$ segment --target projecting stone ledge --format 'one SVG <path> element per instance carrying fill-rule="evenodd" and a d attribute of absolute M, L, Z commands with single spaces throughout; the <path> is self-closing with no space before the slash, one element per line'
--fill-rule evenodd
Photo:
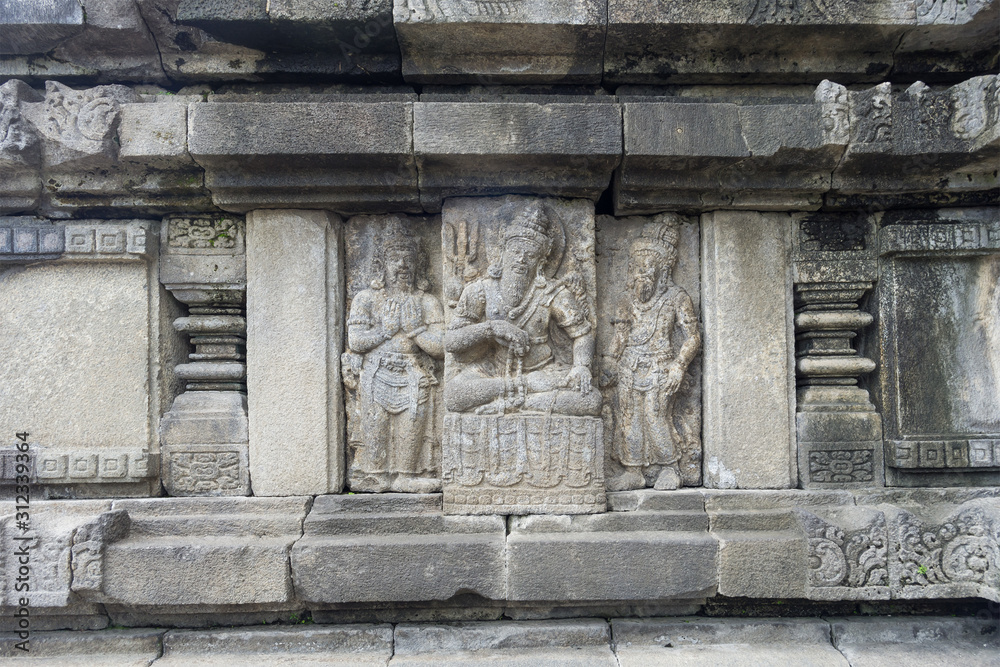
<path fill-rule="evenodd" d="M 419 212 L 416 169 L 412 152 L 412 102 L 394 96 L 390 99 L 376 95 L 351 96 L 325 102 L 197 103 L 189 106 L 188 148 L 193 158 L 206 169 L 206 184 L 217 207 L 238 213 L 263 208 L 296 208 L 327 209 L 347 213 L 382 211 Z"/>
<path fill-rule="evenodd" d="M 530 194 L 597 199 L 607 187 L 613 170 L 622 158 L 621 109 L 611 97 L 535 96 L 524 95 L 479 102 L 422 101 L 414 105 L 414 150 L 420 175 L 420 195 L 424 210 L 438 212 L 445 197 L 475 195 Z"/>
<path fill-rule="evenodd" d="M 666 209 L 698 211 L 722 208 L 757 210 L 812 210 L 820 207 L 980 205 L 997 202 L 1000 184 L 995 167 L 1000 157 L 1000 100 L 996 75 L 973 78 L 946 89 L 933 89 L 919 81 L 903 91 L 884 83 L 866 90 L 849 90 L 828 80 L 816 88 L 812 100 L 792 99 L 780 104 L 737 95 L 727 98 L 696 98 L 630 94 L 641 90 L 619 90 L 624 122 L 624 156 L 614 178 L 615 206 L 617 214 L 652 213 Z"/>

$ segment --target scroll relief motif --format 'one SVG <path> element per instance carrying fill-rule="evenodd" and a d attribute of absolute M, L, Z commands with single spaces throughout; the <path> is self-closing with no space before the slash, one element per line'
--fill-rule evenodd
<path fill-rule="evenodd" d="M 809 582 L 812 587 L 835 587 L 842 586 L 854 588 L 888 585 L 887 554 L 888 539 L 885 517 L 881 512 L 867 525 L 857 530 L 846 530 L 827 522 L 811 513 L 799 510 L 798 514 L 807 532 L 810 564 Z"/>
<path fill-rule="evenodd" d="M 609 318 L 614 332 L 602 332 L 600 384 L 606 395 L 605 421 L 608 431 L 609 465 L 607 483 L 609 490 L 627 490 L 651 486 L 663 490 L 701 484 L 700 370 L 695 362 L 701 350 L 701 338 L 697 313 L 689 292 L 677 282 L 680 251 L 685 251 L 684 282 L 697 290 L 697 248 L 696 227 L 688 224 L 683 245 L 681 217 L 668 213 L 649 220 L 635 218 L 602 227 L 600 283 L 602 290 L 612 289 L 614 296 L 603 302 Z"/>
<path fill-rule="evenodd" d="M 904 588 L 939 584 L 982 583 L 996 583 L 1000 578 L 1000 522 L 995 522 L 981 507 L 965 509 L 951 520 L 937 526 L 927 526 L 909 512 L 902 512 L 898 519 L 898 550 L 899 584 Z"/>
<path fill-rule="evenodd" d="M 438 247 L 437 225 L 404 216 L 381 217 L 361 216 L 348 221 L 347 238 L 348 294 L 347 349 L 342 358 L 343 380 L 347 389 L 348 439 L 348 487 L 355 492 L 407 492 L 426 493 L 440 491 L 440 404 L 444 325 L 443 309 L 435 287 L 440 285 L 439 273 L 434 275 L 428 250 Z"/>
<path fill-rule="evenodd" d="M 580 513 L 604 511 L 602 397 L 592 380 L 595 345 L 595 272 L 593 203 L 510 196 L 498 198 L 459 199 L 447 201 L 443 213 L 444 270 L 447 277 L 445 417 L 442 447 L 445 512 L 513 514 L 533 512 Z"/>

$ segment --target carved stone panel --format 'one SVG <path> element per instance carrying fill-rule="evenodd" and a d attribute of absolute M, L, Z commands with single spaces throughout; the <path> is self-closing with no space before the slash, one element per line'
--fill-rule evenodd
<path fill-rule="evenodd" d="M 346 392 L 348 447 L 348 487 L 355 492 L 432 492 L 440 490 L 442 393 L 444 314 L 441 300 L 440 223 L 438 218 L 428 219 L 395 215 L 353 217 L 347 223 L 346 238 L 347 314 L 346 343 L 341 365 Z"/>
<path fill-rule="evenodd" d="M 701 485 L 701 361 L 699 225 L 673 213 L 652 217 L 598 218 L 598 333 L 599 383 L 604 397 L 605 447 L 608 454 L 607 489 L 617 491 L 654 486 L 659 490 Z"/>
<path fill-rule="evenodd" d="M 448 200 L 443 207 L 442 222 L 445 316 L 445 419 L 442 451 L 445 512 L 477 514 L 584 513 L 605 511 L 603 425 L 600 418 L 602 397 L 593 379 L 596 326 L 596 286 L 594 208 L 589 201 L 510 196 L 494 198 Z"/>
<path fill-rule="evenodd" d="M 884 220 L 880 232 L 881 274 L 879 308 L 882 345 L 881 392 L 886 425 L 886 465 L 894 470 L 891 485 L 970 484 L 994 484 L 999 463 L 996 456 L 1000 438 L 1000 224 L 995 211 L 961 212 L 939 211 L 935 219 L 913 220 L 900 219 Z"/>

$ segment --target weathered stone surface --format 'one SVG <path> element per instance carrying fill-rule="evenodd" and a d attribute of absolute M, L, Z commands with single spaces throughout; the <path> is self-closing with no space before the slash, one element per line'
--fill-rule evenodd
<path fill-rule="evenodd" d="M 302 535 L 302 523 L 309 505 L 309 498 L 253 499 L 220 498 L 216 499 L 127 500 L 114 507 L 128 513 L 132 526 L 127 537 L 106 547 L 104 552 L 103 585 L 94 598 L 108 604 L 139 606 L 173 606 L 194 610 L 205 605 L 276 605 L 292 601 L 291 577 L 288 570 L 289 548 Z"/>
<path fill-rule="evenodd" d="M 568 621 L 466 623 L 447 626 L 426 626 L 402 624 L 396 626 L 393 665 L 424 666 L 443 664 L 500 664 L 518 667 L 533 665 L 558 666 L 582 665 L 597 667 L 614 667 L 617 663 L 610 647 L 610 631 L 607 623 L 601 620 L 581 619 Z"/>
<path fill-rule="evenodd" d="M 162 168 L 191 168 L 195 166 L 187 150 L 187 105 L 168 103 L 133 103 L 121 105 L 121 121 L 118 129 L 120 145 L 120 157 L 124 161 L 142 162 Z"/>
<path fill-rule="evenodd" d="M 793 410 L 794 390 L 791 341 L 791 290 L 789 264 L 790 224 L 784 214 L 717 212 L 702 216 L 703 299 L 705 328 L 704 461 L 705 485 L 712 488 L 786 488 L 795 483 L 794 464 Z"/>
<path fill-rule="evenodd" d="M 44 98 L 38 93 L 19 80 L 9 80 L 0 86 L 0 173 L 5 181 L 0 194 L 0 213 L 13 213 L 32 209 L 37 203 L 41 187 L 39 170 L 41 162 L 40 140 L 36 129 L 22 116 L 21 102 L 37 102 Z"/>
<path fill-rule="evenodd" d="M 445 413 L 442 465 L 445 512 L 468 514 L 589 513 L 605 511 L 603 439 L 600 394 L 593 382 L 596 314 L 593 205 L 588 201 L 511 197 L 484 199 L 463 198 L 449 200 L 442 214 L 447 332 L 445 336 Z"/>
<path fill-rule="evenodd" d="M 513 192 L 596 199 L 607 186 L 612 171 L 621 159 L 621 110 L 610 98 L 592 97 L 587 102 L 542 96 L 535 102 L 525 99 L 473 103 L 451 102 L 420 102 L 414 105 L 413 147 L 420 175 L 420 198 L 425 211 L 439 211 L 444 197 L 470 195 L 499 195 Z"/>
<path fill-rule="evenodd" d="M 297 597 L 311 602 L 330 603 L 388 601 L 445 600 L 464 592 L 473 592 L 485 598 L 502 599 L 506 596 L 506 574 L 504 562 L 505 522 L 501 517 L 454 517 L 441 514 L 441 495 L 413 494 L 384 494 L 377 496 L 328 496 L 317 498 L 306 522 L 304 537 L 295 544 L 292 553 L 292 567 Z"/>
<path fill-rule="evenodd" d="M 1000 306 L 1000 222 L 994 209 L 967 209 L 953 214 L 946 208 L 931 216 L 903 213 L 884 216 L 879 233 L 882 275 L 878 290 L 880 336 L 887 342 L 880 350 L 880 386 L 885 420 L 887 480 L 892 485 L 922 485 L 931 479 L 947 485 L 996 484 L 996 469 L 1000 464 L 1000 393 L 1000 342 L 997 321 Z M 926 327 L 927 312 L 934 312 L 938 326 Z"/>
<path fill-rule="evenodd" d="M 389 625 L 358 625 L 344 626 L 235 629 L 219 629 L 207 631 L 170 631 L 163 638 L 163 656 L 155 662 L 164 665 L 196 665 L 200 667 L 225 666 L 263 662 L 275 665 L 355 665 L 367 667 L 386 666 L 392 654 L 393 630 Z"/>
<path fill-rule="evenodd" d="M 0 23 L 3 27 L 3 40 L 0 44 L 0 54 L 30 54 L 46 52 L 63 40 L 82 31 L 84 24 L 84 15 L 81 5 L 75 0 L 48 0 L 30 3 L 19 0 L 1 0 L 0 5 Z"/>
<path fill-rule="evenodd" d="M 343 335 L 343 286 L 340 278 L 340 254 L 341 220 L 337 215 L 320 211 L 260 211 L 253 211 L 247 218 L 247 387 L 248 391 L 250 471 L 254 493 L 267 496 L 336 493 L 342 488 L 344 474 L 343 407 L 340 368 L 341 343 Z"/>
<path fill-rule="evenodd" d="M 3 620 L 12 619 L 3 630 L 17 630 L 13 614 L 21 597 L 29 597 L 31 611 L 55 609 L 71 614 L 93 613 L 91 606 L 76 599 L 71 588 L 74 576 L 72 561 L 73 557 L 74 535 L 80 527 L 98 519 L 111 509 L 111 502 L 95 500 L 70 502 L 52 502 L 29 498 L 29 531 L 18 528 L 15 502 L 5 501 L 0 507 L 0 538 L 3 548 L 0 562 L 6 575 L 0 585 L 0 607 L 4 608 Z M 28 563 L 19 563 L 17 551 L 28 549 Z M 18 591 L 16 576 L 24 577 L 20 584 L 28 583 L 28 591 Z M 19 571 L 24 564 L 25 572 Z"/>
<path fill-rule="evenodd" d="M 324 208 L 346 213 L 361 212 L 419 211 L 416 168 L 412 151 L 412 103 L 403 101 L 381 101 L 378 96 L 353 96 L 351 101 L 316 103 L 194 103 L 188 109 L 188 151 L 206 171 L 206 187 L 212 192 L 214 204 L 228 211 L 243 212 L 259 208 L 286 208 L 295 207 Z"/>
<path fill-rule="evenodd" d="M 5 269 L 0 277 L 6 316 L 0 326 L 0 340 L 11 355 L 3 369 L 4 392 L 0 392 L 0 424 L 9 433 L 26 432 L 35 460 L 35 482 L 61 486 L 70 494 L 148 495 L 154 492 L 158 465 L 158 443 L 153 425 L 159 405 L 161 387 L 152 361 L 158 358 L 159 320 L 155 317 L 160 303 L 149 255 L 157 248 L 150 221 L 106 221 L 79 220 L 63 226 L 24 218 L 0 218 L 0 238 L 7 241 L 1 261 L 37 262 Z M 102 492 L 83 488 L 91 484 L 106 486 Z M 59 262 L 38 261 L 62 258 Z"/>
<path fill-rule="evenodd" d="M 642 665 L 733 665 L 764 665 L 776 667 L 789 664 L 829 667 L 847 667 L 848 663 L 830 644 L 830 626 L 820 619 L 725 619 L 677 618 L 644 620 L 612 619 L 612 630 L 615 640 L 615 651 L 620 665 L 631 667 Z"/>
<path fill-rule="evenodd" d="M 757 2 L 734 0 L 716 3 L 687 3 L 661 7 L 633 0 L 610 0 L 608 6 L 608 35 L 605 54 L 605 79 L 613 83 L 720 83 L 734 80 L 758 82 L 797 82 L 836 77 L 846 82 L 871 81 L 895 73 L 986 71 L 995 61 L 997 35 L 985 27 L 996 24 L 997 4 L 989 2 L 960 5 L 939 0 L 923 2 L 850 2 L 833 4 L 814 2 Z"/>
<path fill-rule="evenodd" d="M 618 490 L 651 486 L 662 489 L 701 485 L 701 335 L 698 312 L 700 297 L 700 244 L 698 227 L 691 219 L 666 214 L 650 218 L 597 217 L 597 299 L 601 313 L 597 325 L 598 380 L 606 402 L 603 411 L 609 465 L 606 471 L 609 489 Z"/>
<path fill-rule="evenodd" d="M 952 618 L 930 617 L 915 619 L 874 617 L 876 618 L 835 618 L 830 620 L 834 646 L 850 661 L 851 666 L 864 667 L 917 661 L 921 664 L 944 667 L 958 663 L 984 665 L 995 665 L 1000 647 L 994 618 Z"/>
<path fill-rule="evenodd" d="M 663 493 L 661 497 L 634 511 L 588 516 L 532 516 L 511 518 L 507 557 L 508 597 L 512 600 L 686 600 L 714 595 L 717 582 L 717 541 L 707 533 L 708 521 L 700 494 Z"/>
<path fill-rule="evenodd" d="M 165 83 L 167 79 L 162 69 L 157 44 L 144 21 L 135 0 L 104 0 L 85 8 L 86 29 L 58 45 L 51 53 L 51 59 L 57 62 L 71 63 L 77 67 L 97 73 L 96 80 L 102 82 L 119 80 Z"/>
<path fill-rule="evenodd" d="M 869 508 L 849 507 L 836 507 L 795 511 L 806 532 L 810 567 L 807 594 L 811 599 L 843 600 L 850 599 L 889 599 L 888 564 L 889 537 L 884 512 Z"/>
<path fill-rule="evenodd" d="M 197 0 L 146 0 L 148 4 L 165 11 L 172 21 L 155 24 L 167 38 L 167 49 L 180 57 L 181 62 L 165 57 L 167 72 L 174 78 L 200 80 L 238 77 L 258 79 L 292 75 L 370 81 L 399 80 L 400 58 L 392 18 L 392 0 L 346 3 L 329 0 L 290 0 L 208 3 Z M 221 58 L 223 54 L 240 57 L 227 62 Z"/>
<path fill-rule="evenodd" d="M 357 492 L 436 492 L 441 490 L 441 422 L 444 410 L 442 394 L 444 314 L 441 302 L 440 220 L 411 219 L 406 216 L 359 216 L 348 220 L 345 238 L 346 257 L 347 337 L 342 363 L 347 396 L 348 487 Z"/>
<path fill-rule="evenodd" d="M 409 82 L 458 84 L 474 82 L 507 83 L 597 83 L 601 82 L 606 19 L 606 4 L 598 0 L 571 2 L 552 0 L 525 2 L 521 0 L 395 0 L 393 17 L 401 48 L 403 77 Z"/>
<path fill-rule="evenodd" d="M 695 210 L 719 207 L 767 210 L 787 208 L 810 209 L 818 206 L 847 143 L 847 91 L 841 86 L 826 81 L 817 89 L 815 98 L 779 104 L 763 100 L 756 104 L 683 101 L 675 97 L 623 97 L 625 154 L 615 180 L 615 207 L 617 213 L 653 213 L 665 208 Z"/>
<path fill-rule="evenodd" d="M 48 666 L 84 667 L 97 664 L 113 667 L 148 667 L 161 653 L 161 641 L 165 630 L 144 628 L 140 629 L 114 629 L 97 632 L 31 632 L 27 653 L 17 648 L 18 638 L 12 633 L 0 636 L 0 664 L 11 665 L 24 664 Z"/>

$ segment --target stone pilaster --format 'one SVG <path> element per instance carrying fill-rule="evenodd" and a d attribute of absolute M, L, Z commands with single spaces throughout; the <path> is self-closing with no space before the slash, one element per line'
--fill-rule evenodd
<path fill-rule="evenodd" d="M 853 343 L 859 332 L 872 323 L 874 317 L 859 306 L 876 278 L 869 220 L 865 216 L 813 214 L 799 219 L 794 242 L 797 403 L 796 426 L 798 445 L 799 485 L 804 488 L 858 487 L 882 486 L 884 482 L 881 418 L 871 401 L 867 389 L 858 386 L 860 378 L 875 369 L 875 362 L 858 353 Z"/>
<path fill-rule="evenodd" d="M 160 423 L 163 483 L 169 494 L 179 496 L 250 495 L 245 355 L 246 331 L 245 307 L 246 277 L 243 224 L 241 220 L 228 216 L 170 218 L 165 223 L 160 280 L 177 299 L 188 306 L 189 315 L 174 320 L 174 328 L 188 336 L 194 349 L 189 355 L 189 361 L 174 368 L 177 376 L 186 382 L 186 391 L 178 396 Z"/>

